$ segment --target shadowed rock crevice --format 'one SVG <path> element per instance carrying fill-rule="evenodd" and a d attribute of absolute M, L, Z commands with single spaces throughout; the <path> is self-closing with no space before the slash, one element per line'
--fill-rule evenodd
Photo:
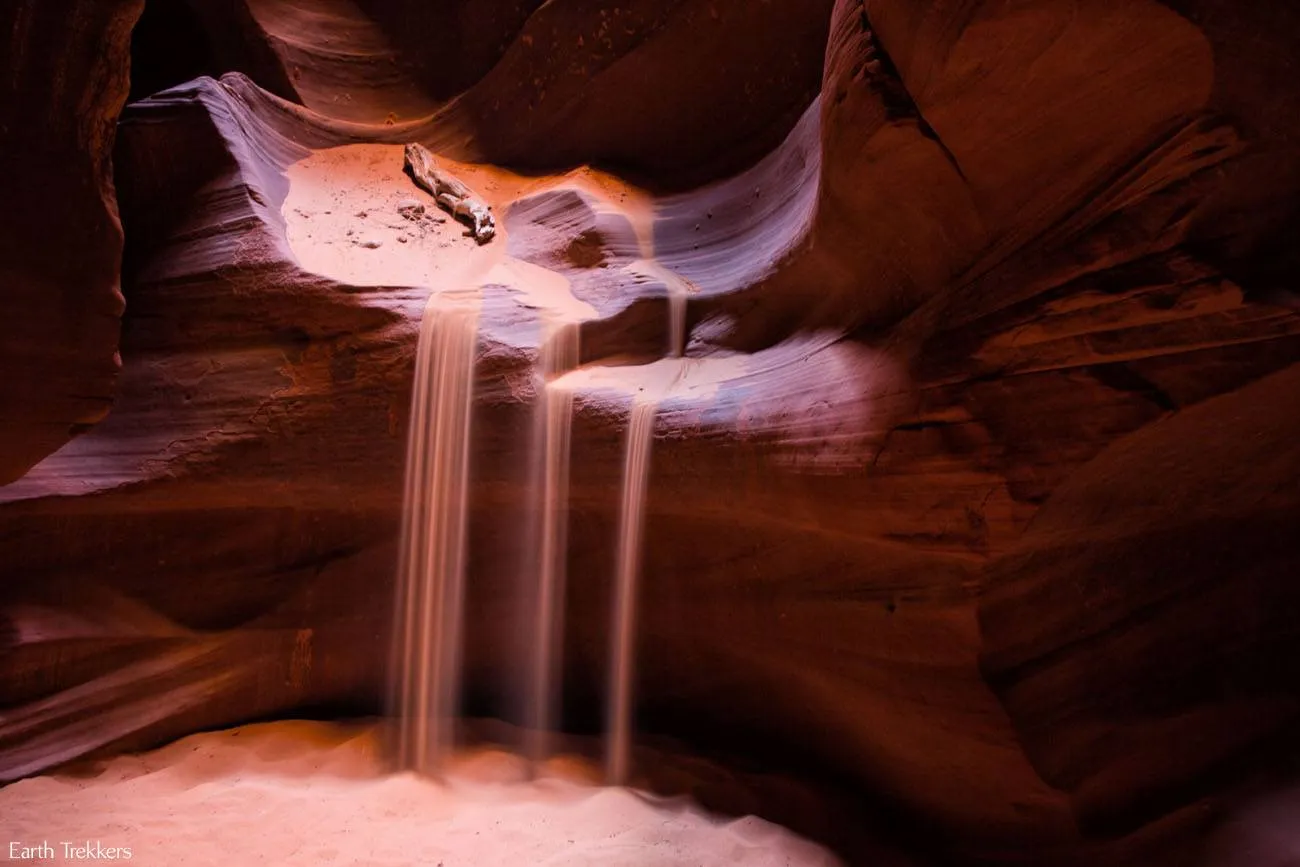
<path fill-rule="evenodd" d="M 131 36 L 130 102 L 135 102 L 162 91 L 202 76 L 218 77 L 223 71 L 222 65 L 214 55 L 211 41 L 202 21 L 194 12 L 188 2 L 147 2 Z"/>
<path fill-rule="evenodd" d="M 123 302 L 118 281 L 123 238 L 113 194 L 111 154 L 117 116 L 127 96 L 129 37 L 142 6 L 141 0 L 115 0 L 103 3 L 62 0 L 50 3 L 11 3 L 0 14 L 5 73 L 0 83 L 0 201 L 5 202 L 0 234 L 0 312 L 17 325 L 0 344 L 0 367 L 6 372 L 0 388 L 0 483 L 12 482 L 43 458 L 102 419 L 113 401 L 120 362 L 117 353 Z"/>

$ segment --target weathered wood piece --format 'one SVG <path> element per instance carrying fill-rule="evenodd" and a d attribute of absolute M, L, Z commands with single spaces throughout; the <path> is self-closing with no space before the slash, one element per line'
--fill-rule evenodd
<path fill-rule="evenodd" d="M 428 149 L 417 143 L 406 144 L 404 154 L 406 171 L 416 184 L 430 193 L 439 206 L 468 226 L 471 234 L 479 244 L 485 244 L 495 236 L 495 222 L 490 209 L 481 199 L 477 198 L 467 186 L 438 166 L 434 157 Z"/>

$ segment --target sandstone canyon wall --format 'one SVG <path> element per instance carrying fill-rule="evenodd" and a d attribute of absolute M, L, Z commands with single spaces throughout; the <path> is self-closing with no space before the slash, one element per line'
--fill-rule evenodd
<path fill-rule="evenodd" d="M 111 402 L 119 367 L 117 353 L 123 303 L 118 281 L 123 237 L 114 201 L 111 157 L 117 120 L 129 88 L 129 33 L 143 6 L 142 0 L 62 1 L 40 4 L 8 4 L 0 14 L 0 32 L 4 32 L 4 80 L 0 84 L 0 196 L 5 206 L 0 233 L 0 312 L 13 326 L 0 348 L 0 483 L 8 483 L 105 415 Z"/>
<path fill-rule="evenodd" d="M 33 1 L 12 12 L 65 75 L 19 64 L 3 156 L 22 166 L 19 204 L 74 184 L 4 257 L 14 330 L 0 348 L 22 374 L 5 383 L 4 471 L 17 480 L 0 489 L 3 637 L 0 775 L 9 780 L 94 751 L 145 746 L 201 728 L 325 707 L 372 713 L 382 706 L 415 333 L 431 289 L 471 289 L 480 304 L 473 456 L 469 679 L 478 707 L 509 713 L 497 686 L 512 680 L 509 630 L 540 325 L 535 285 L 555 280 L 594 313 L 582 326 L 583 363 L 611 371 L 576 387 L 567 646 L 569 705 L 579 716 L 601 689 L 628 382 L 667 353 L 669 294 L 687 285 L 687 360 L 656 421 L 646 539 L 640 684 L 643 721 L 654 730 L 814 770 L 896 809 L 944 853 L 971 863 L 1183 864 L 1222 810 L 1273 766 L 1300 713 L 1294 685 L 1297 544 L 1300 321 L 1291 238 L 1300 204 L 1300 96 L 1285 84 L 1300 53 L 1300 13 L 1272 1 L 1245 10 L 1219 0 L 975 0 L 722 3 L 707 0 L 444 4 L 438 19 L 407 3 L 192 0 L 186 7 L 224 76 L 177 82 L 124 112 L 113 159 L 126 242 L 120 376 L 111 365 L 119 315 L 108 123 L 125 93 L 131 3 L 46 33 Z M 370 173 L 400 172 L 400 143 L 415 140 L 466 164 L 498 211 L 503 236 L 483 250 L 452 232 L 433 236 L 447 269 L 408 283 L 381 267 L 401 245 Z M 45 155 L 16 135 L 47 114 L 54 130 L 92 130 Z M 53 454 L 73 426 L 100 419 L 116 375 L 114 408 L 96 427 Z M 328 229 L 336 206 L 377 249 Z M 88 255 L 69 258 L 61 231 L 84 233 Z M 440 34 L 465 32 L 450 54 L 426 49 Z M 344 252 L 308 259 L 307 236 Z M 136 66 L 162 56 L 142 37 Z"/>

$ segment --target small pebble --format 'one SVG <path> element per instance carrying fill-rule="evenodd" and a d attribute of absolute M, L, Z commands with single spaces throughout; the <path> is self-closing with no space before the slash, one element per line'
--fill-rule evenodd
<path fill-rule="evenodd" d="M 382 242 L 375 240 L 367 240 L 358 243 L 360 246 L 367 249 L 376 249 L 382 246 Z"/>
<path fill-rule="evenodd" d="M 416 200 L 407 198 L 400 201 L 397 205 L 397 210 L 400 215 L 409 220 L 414 221 L 425 215 L 426 209 L 424 205 Z"/>

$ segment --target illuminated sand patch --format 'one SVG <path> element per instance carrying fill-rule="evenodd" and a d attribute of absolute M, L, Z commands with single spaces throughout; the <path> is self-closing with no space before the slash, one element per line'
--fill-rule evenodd
<path fill-rule="evenodd" d="M 486 282 L 509 287 L 518 292 L 524 304 L 542 312 L 544 318 L 557 322 L 575 322 L 596 318 L 598 312 L 589 304 L 580 300 L 573 295 L 569 281 L 565 276 L 555 271 L 510 257 L 506 257 L 489 271 Z"/>
<path fill-rule="evenodd" d="M 193 736 L 151 753 L 112 759 L 94 776 L 50 776 L 21 781 L 0 790 L 0 828 L 6 841 L 99 843 L 103 847 L 131 848 L 133 865 L 337 865 L 479 867 L 515 865 L 590 865 L 596 867 L 739 865 L 798 867 L 839 863 L 824 850 L 758 818 L 723 821 L 690 806 L 586 782 L 594 773 L 578 759 L 557 759 L 547 764 L 540 779 L 525 781 L 527 764 L 509 754 L 485 751 L 463 754 L 449 766 L 446 782 L 384 772 L 376 730 L 316 723 L 282 722 Z"/>
<path fill-rule="evenodd" d="M 631 395 L 637 400 L 661 401 L 670 398 L 679 397 L 705 402 L 715 397 L 723 385 L 748 375 L 752 364 L 748 356 L 733 355 L 702 358 L 667 358 L 640 365 L 593 365 L 572 371 L 552 381 L 552 386 L 583 394 L 607 392 Z"/>
<path fill-rule="evenodd" d="M 440 210 L 429 195 L 418 189 L 403 171 L 402 147 L 393 145 L 352 145 L 314 153 L 288 168 L 289 190 L 282 208 L 289 246 L 303 269 L 350 284 L 360 286 L 466 286 L 500 257 L 493 244 L 481 248 L 465 234 L 465 227 Z M 401 207 L 406 201 L 423 205 L 423 218 L 414 221 L 402 216 Z M 483 179 L 465 177 L 468 183 Z"/>
<path fill-rule="evenodd" d="M 496 280 L 513 284 L 536 282 L 544 299 L 537 306 L 563 310 L 565 319 L 595 315 L 589 307 L 573 300 L 563 277 L 507 258 L 502 214 L 513 201 L 545 190 L 563 187 L 577 189 L 591 196 L 603 208 L 623 213 L 648 240 L 654 205 L 648 194 L 611 176 L 585 167 L 560 175 L 526 177 L 489 166 L 461 163 L 438 155 L 439 164 L 485 201 L 498 217 L 498 237 L 482 247 L 466 234 L 465 227 L 440 209 L 404 172 L 403 148 L 399 145 L 357 144 L 314 152 L 288 168 L 289 190 L 282 208 L 289 246 L 298 263 L 308 271 L 355 286 L 422 286 L 434 289 L 472 287 Z M 417 220 L 402 216 L 403 204 L 413 202 L 423 205 L 424 215 Z M 509 272 L 490 274 L 496 266 L 505 264 Z M 556 280 L 564 285 L 557 296 Z"/>

